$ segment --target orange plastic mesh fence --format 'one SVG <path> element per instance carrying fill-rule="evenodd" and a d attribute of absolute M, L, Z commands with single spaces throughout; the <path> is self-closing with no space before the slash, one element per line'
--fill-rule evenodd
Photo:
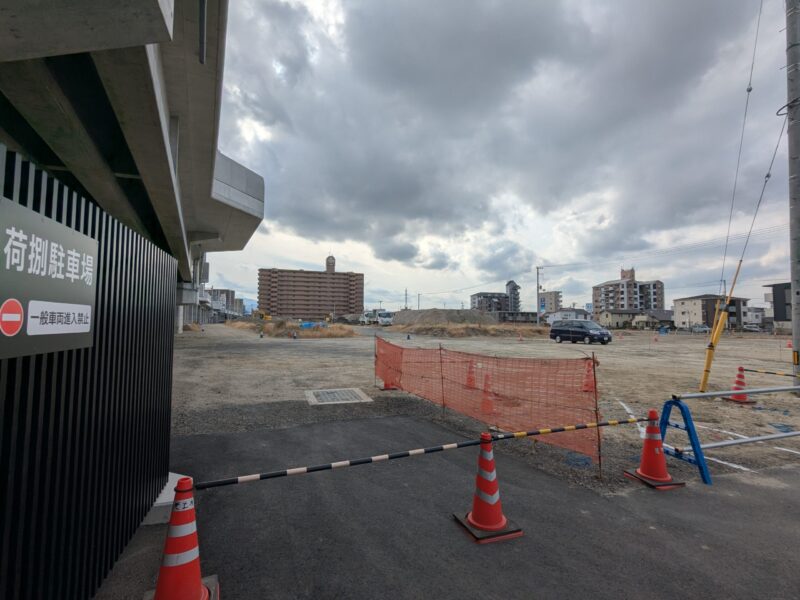
<path fill-rule="evenodd" d="M 567 359 L 544 359 L 493 357 L 438 348 L 430 349 L 406 348 L 392 344 L 381 338 L 376 338 L 375 375 L 382 380 L 385 389 L 403 390 L 506 431 L 516 431 L 592 422 L 600 418 L 596 411 L 595 394 L 595 377 L 591 358 Z M 600 429 L 561 433 L 538 440 L 587 455 L 595 461 L 599 459 Z"/>

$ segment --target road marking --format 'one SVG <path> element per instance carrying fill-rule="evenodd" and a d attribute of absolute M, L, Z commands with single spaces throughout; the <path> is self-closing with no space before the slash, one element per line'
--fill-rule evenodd
<path fill-rule="evenodd" d="M 782 447 L 773 447 L 774 449 L 791 453 L 795 454 L 800 455 L 800 451 Z"/>
<path fill-rule="evenodd" d="M 750 436 L 743 435 L 738 433 L 702 425 L 697 424 L 696 426 L 699 428 L 705 429 L 733 436 L 742 439 L 748 438 Z"/>
<path fill-rule="evenodd" d="M 632 418 L 636 418 L 634 414 L 631 410 L 625 403 L 618 399 L 617 402 L 621 405 L 628 415 L 628 416 Z M 644 438 L 645 434 L 645 427 L 640 423 L 636 423 L 636 426 L 639 432 L 640 438 Z"/>
<path fill-rule="evenodd" d="M 731 467 L 737 469 L 748 472 L 753 472 L 753 470 L 738 464 L 725 461 L 711 457 L 706 454 L 705 459 L 711 461 Z"/>

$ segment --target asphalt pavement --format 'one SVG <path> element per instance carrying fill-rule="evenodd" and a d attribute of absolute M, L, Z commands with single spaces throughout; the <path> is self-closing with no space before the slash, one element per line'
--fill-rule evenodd
<path fill-rule="evenodd" d="M 500 448 L 495 452 L 504 512 L 525 530 L 524 538 L 482 546 L 473 543 L 451 515 L 470 509 L 478 451 L 468 449 L 196 492 L 203 574 L 219 574 L 223 597 L 240 599 L 289 598 L 656 598 L 695 597 L 720 598 L 796 598 L 800 581 L 800 561 L 795 547 L 800 536 L 797 494 L 800 472 L 796 466 L 755 474 L 717 476 L 714 487 L 692 481 L 686 489 L 657 493 L 632 483 L 628 492 L 616 495 L 601 495 L 542 472 Z M 403 415 L 304 425 L 277 430 L 173 437 L 171 470 L 193 475 L 197 481 L 359 457 L 458 440 L 452 432 L 426 420 Z M 155 534 L 135 541 L 125 555 L 145 556 L 142 544 L 162 543 Z"/>

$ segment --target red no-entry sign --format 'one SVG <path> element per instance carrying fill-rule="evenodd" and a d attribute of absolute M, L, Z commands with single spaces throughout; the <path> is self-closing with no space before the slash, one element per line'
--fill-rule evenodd
<path fill-rule="evenodd" d="M 4 301 L 0 309 L 0 332 L 7 337 L 15 336 L 21 330 L 23 323 L 23 319 L 24 313 L 22 304 L 16 299 L 11 298 Z"/>

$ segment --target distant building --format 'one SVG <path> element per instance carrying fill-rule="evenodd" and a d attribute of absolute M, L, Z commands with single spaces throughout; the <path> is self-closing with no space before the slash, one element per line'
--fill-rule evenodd
<path fill-rule="evenodd" d="M 216 288 L 206 290 L 211 300 L 211 307 L 218 318 L 224 319 L 230 316 L 236 316 L 236 304 L 235 291 L 230 289 Z"/>
<path fill-rule="evenodd" d="M 536 312 L 524 311 L 509 311 L 498 313 L 498 319 L 500 322 L 521 323 L 535 323 L 537 315 Z"/>
<path fill-rule="evenodd" d="M 576 308 L 563 308 L 545 315 L 545 319 L 550 326 L 555 322 L 562 320 L 591 320 L 591 314 L 584 309 Z"/>
<path fill-rule="evenodd" d="M 546 292 L 540 292 L 539 297 L 540 311 L 549 314 L 554 313 L 562 308 L 562 291 L 548 291 Z"/>
<path fill-rule="evenodd" d="M 258 309 L 272 316 L 291 318 L 310 319 L 323 319 L 328 316 L 363 312 L 364 284 L 364 275 L 358 272 L 335 272 L 335 257 L 327 256 L 325 271 L 313 271 L 272 268 L 259 269 L 258 292 Z"/>
<path fill-rule="evenodd" d="M 508 301 L 509 305 L 508 310 L 514 312 L 520 312 L 520 286 L 515 281 L 511 280 L 506 283 L 506 293 L 508 297 Z"/>
<path fill-rule="evenodd" d="M 611 310 L 604 310 L 595 315 L 598 323 L 603 326 L 609 328 L 624 328 L 631 327 L 636 317 L 642 314 L 640 310 L 636 309 L 615 309 Z"/>
<path fill-rule="evenodd" d="M 505 312 L 509 310 L 509 297 L 507 293 L 484 292 L 479 292 L 470 296 L 470 308 L 474 310 L 478 310 L 486 312 Z"/>
<path fill-rule="evenodd" d="M 669 310 L 653 309 L 649 309 L 634 317 L 632 323 L 633 327 L 641 329 L 653 329 L 661 327 L 673 327 L 673 311 Z"/>
<path fill-rule="evenodd" d="M 705 294 L 696 296 L 674 299 L 674 323 L 677 328 L 689 328 L 694 325 L 704 324 L 712 328 L 716 309 L 717 301 L 724 302 L 726 297 L 712 294 Z M 747 321 L 748 314 L 747 299 L 734 297 L 728 310 L 727 328 L 740 329 Z"/>
<path fill-rule="evenodd" d="M 756 325 L 760 327 L 764 326 L 764 318 L 766 310 L 764 307 L 758 307 L 748 306 L 747 315 L 744 319 L 744 324 L 752 325 Z"/>
<path fill-rule="evenodd" d="M 621 269 L 620 279 L 608 281 L 594 286 L 592 298 L 593 312 L 597 316 L 604 311 L 629 310 L 643 311 L 649 309 L 664 309 L 664 284 L 660 280 L 646 281 L 637 281 L 635 275 L 635 269 Z"/>
<path fill-rule="evenodd" d="M 765 311 L 763 320 L 765 325 L 769 327 L 771 325 L 774 331 L 778 332 L 791 331 L 791 317 L 792 313 L 791 292 L 791 283 L 780 283 L 765 286 L 763 287 L 770 288 L 770 292 L 765 293 L 764 299 L 770 305 Z"/>

